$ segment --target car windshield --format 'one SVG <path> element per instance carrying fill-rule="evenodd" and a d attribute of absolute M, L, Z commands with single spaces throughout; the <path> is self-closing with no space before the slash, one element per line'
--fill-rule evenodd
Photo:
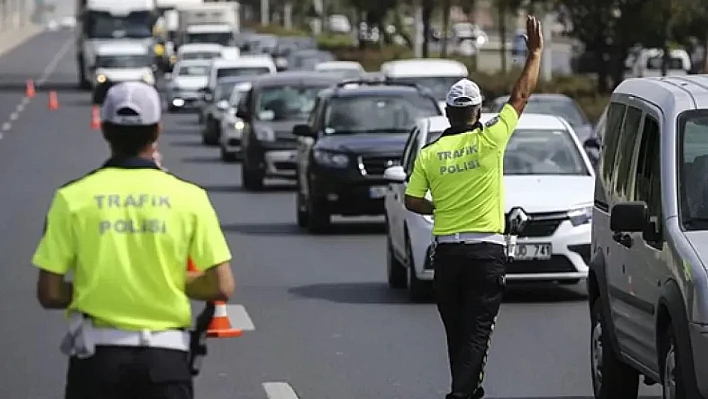
<path fill-rule="evenodd" d="M 194 65 L 190 66 L 180 66 L 177 72 L 177 76 L 207 76 L 209 73 L 209 67 L 205 65 Z"/>
<path fill-rule="evenodd" d="M 242 85 L 239 85 L 235 86 L 231 93 L 230 97 L 229 102 L 232 107 L 236 107 L 240 101 L 243 95 L 248 92 L 249 88 Z"/>
<path fill-rule="evenodd" d="M 151 60 L 149 56 L 143 55 L 104 55 L 96 57 L 96 68 L 140 68 L 149 67 L 151 64 Z"/>
<path fill-rule="evenodd" d="M 679 195 L 680 213 L 683 223 L 687 228 L 704 230 L 708 229 L 708 112 L 704 110 L 685 112 L 680 120 L 679 137 L 681 141 L 679 145 L 680 158 L 682 163 L 680 169 L 680 186 Z"/>
<path fill-rule="evenodd" d="M 443 101 L 446 97 L 447 93 L 452 85 L 461 79 L 463 77 L 457 76 L 443 76 L 441 77 L 422 77 L 400 78 L 392 78 L 391 81 L 395 82 L 399 82 L 407 84 L 417 84 L 430 90 L 432 95 L 439 101 Z"/>
<path fill-rule="evenodd" d="M 219 82 L 215 90 L 215 101 L 217 102 L 226 100 L 227 102 L 231 95 L 233 90 L 237 83 L 243 83 L 241 82 Z"/>
<path fill-rule="evenodd" d="M 335 97 L 331 101 L 325 113 L 325 133 L 332 134 L 379 133 L 404 133 L 410 130 L 419 118 L 439 115 L 440 111 L 436 103 L 429 98 L 417 95 L 399 95 L 395 96 L 389 95 L 367 96 Z"/>
<path fill-rule="evenodd" d="M 270 69 L 266 67 L 236 67 L 232 68 L 219 68 L 217 72 L 217 78 L 230 77 L 245 77 L 256 76 L 270 73 Z"/>
<path fill-rule="evenodd" d="M 85 32 L 89 38 L 111 39 L 120 38 L 148 38 L 152 37 L 152 15 L 148 12 L 133 12 L 126 16 L 115 16 L 107 12 L 93 11 L 88 11 L 84 26 Z"/>
<path fill-rule="evenodd" d="M 288 86 L 268 87 L 263 89 L 258 96 L 256 111 L 256 119 L 263 121 L 297 121 L 306 120 L 314 106 L 318 93 L 322 90 L 328 87 L 328 85 L 318 85 L 316 86 Z"/>
<path fill-rule="evenodd" d="M 210 60 L 216 58 L 220 56 L 220 52 L 189 52 L 187 53 L 183 53 L 181 57 L 182 59 L 187 60 Z"/>
<path fill-rule="evenodd" d="M 221 32 L 217 33 L 188 33 L 186 39 L 186 43 L 210 43 L 219 44 L 223 46 L 229 46 L 234 45 L 235 41 L 233 33 L 227 32 Z"/>
<path fill-rule="evenodd" d="M 538 114 L 558 116 L 563 118 L 573 127 L 581 126 L 587 124 L 587 120 L 585 117 L 577 107 L 571 100 L 561 99 L 541 99 L 532 97 L 524 109 L 524 113 L 531 114 Z M 497 100 L 497 110 L 499 112 L 508 99 Z"/>
<path fill-rule="evenodd" d="M 589 175 L 588 170 L 583 160 L 580 150 L 573 139 L 570 132 L 566 130 L 555 130 L 517 129 L 510 138 L 504 157 L 504 175 Z"/>
<path fill-rule="evenodd" d="M 652 70 L 661 70 L 663 62 L 663 57 L 659 56 L 654 57 L 647 58 L 647 63 L 646 68 Z M 683 70 L 684 68 L 682 59 L 677 57 L 672 57 L 668 59 L 667 68 L 669 70 Z"/>

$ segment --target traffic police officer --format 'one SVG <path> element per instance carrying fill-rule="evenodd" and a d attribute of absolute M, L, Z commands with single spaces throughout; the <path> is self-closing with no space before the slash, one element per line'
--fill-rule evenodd
<path fill-rule="evenodd" d="M 176 177 L 161 169 L 153 160 L 154 145 L 160 133 L 161 103 L 155 88 L 140 82 L 120 83 L 110 89 L 102 108 L 102 130 L 113 155 L 98 169 L 65 185 L 56 191 L 47 216 L 45 230 L 32 261 L 40 269 L 37 286 L 39 304 L 48 309 L 68 309 L 69 331 L 62 344 L 62 351 L 70 356 L 65 399 L 118 399 L 139 398 L 162 399 L 193 399 L 192 379 L 188 365 L 189 335 L 187 331 L 192 321 L 190 299 L 210 301 L 227 299 L 233 293 L 234 283 L 229 263 L 231 255 L 215 212 L 204 189 Z M 189 257 L 203 274 L 187 275 L 186 265 Z M 73 283 L 66 280 L 68 273 L 73 274 Z"/>
<path fill-rule="evenodd" d="M 542 46 L 541 25 L 535 17 L 527 17 L 527 41 L 528 55 L 524 69 L 510 96 L 499 115 L 484 125 L 480 123 L 482 97 L 477 85 L 465 78 L 451 86 L 446 101 L 446 113 L 451 125 L 437 140 L 424 147 L 416 160 L 405 195 L 405 205 L 408 210 L 425 215 L 434 215 L 434 238 L 433 265 L 435 270 L 434 285 L 438 309 L 445 328 L 452 379 L 451 390 L 446 399 L 482 398 L 485 390 L 481 387 L 490 339 L 504 291 L 507 255 L 505 249 L 504 226 L 503 157 L 507 143 L 530 96 L 537 84 Z M 432 197 L 432 203 L 424 197 L 429 190 Z"/>

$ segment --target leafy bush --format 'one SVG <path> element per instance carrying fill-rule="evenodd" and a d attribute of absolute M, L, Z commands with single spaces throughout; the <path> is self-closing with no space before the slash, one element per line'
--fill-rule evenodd
<path fill-rule="evenodd" d="M 351 35 L 343 34 L 321 34 L 317 39 L 318 46 L 321 50 L 334 52 L 350 50 L 354 48 L 355 44 L 354 40 Z"/>
<path fill-rule="evenodd" d="M 286 36 L 290 37 L 295 36 L 311 36 L 310 32 L 304 29 L 299 29 L 295 28 L 291 29 L 287 29 L 279 25 L 272 25 L 260 26 L 255 26 L 254 29 L 256 33 L 263 34 L 271 34 L 279 36 Z"/>

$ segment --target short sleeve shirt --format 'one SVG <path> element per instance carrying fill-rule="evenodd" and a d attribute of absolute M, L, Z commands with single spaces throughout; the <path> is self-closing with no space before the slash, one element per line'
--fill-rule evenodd
<path fill-rule="evenodd" d="M 140 159 L 110 160 L 101 168 L 57 190 L 48 213 L 44 232 L 31 262 L 42 270 L 61 275 L 72 272 L 74 276 L 73 300 L 68 309 L 82 312 L 94 318 L 97 324 L 128 330 L 163 330 L 189 327 L 192 321 L 190 302 L 185 292 L 187 259 L 191 258 L 195 266 L 202 271 L 230 260 L 231 255 L 215 211 L 204 189 L 159 169 L 153 162 Z"/>
<path fill-rule="evenodd" d="M 439 139 L 423 147 L 416 160 L 405 194 L 414 197 L 423 198 L 429 190 L 435 206 L 433 235 L 447 235 L 459 233 L 482 233 L 501 234 L 504 230 L 504 205 L 503 160 L 504 152 L 511 136 L 517 125 L 519 116 L 516 111 L 510 104 L 506 104 L 498 115 L 486 123 L 468 127 L 447 129 Z"/>

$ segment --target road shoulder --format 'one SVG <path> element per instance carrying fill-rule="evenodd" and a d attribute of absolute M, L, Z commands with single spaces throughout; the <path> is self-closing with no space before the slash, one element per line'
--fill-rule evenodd
<path fill-rule="evenodd" d="M 30 24 L 29 25 L 16 29 L 0 31 L 0 57 L 1 57 L 30 39 L 36 36 L 44 31 L 44 27 L 40 25 Z"/>

